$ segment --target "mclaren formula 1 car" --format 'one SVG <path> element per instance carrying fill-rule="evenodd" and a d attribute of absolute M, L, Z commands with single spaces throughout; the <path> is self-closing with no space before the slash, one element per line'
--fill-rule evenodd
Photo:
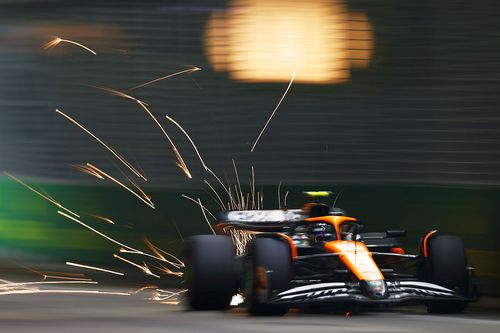
<path fill-rule="evenodd" d="M 249 312 L 256 315 L 284 315 L 290 307 L 317 307 L 342 306 L 359 309 L 363 304 L 369 306 L 425 303 L 429 312 L 459 312 L 478 297 L 473 268 L 467 266 L 464 245 L 460 238 L 431 231 L 421 238 L 418 254 L 408 254 L 399 246 L 398 238 L 405 236 L 405 230 L 389 230 L 385 232 L 362 232 L 362 226 L 355 218 L 346 216 L 341 209 L 332 209 L 321 202 L 311 202 L 300 209 L 229 211 L 222 213 L 216 227 L 217 235 L 200 235 L 191 237 L 187 243 L 185 254 L 188 269 L 185 276 L 189 304 L 194 310 L 215 309 L 228 309 L 233 295 L 241 293 Z M 326 194 L 322 192 L 313 192 L 308 195 L 315 197 Z"/>

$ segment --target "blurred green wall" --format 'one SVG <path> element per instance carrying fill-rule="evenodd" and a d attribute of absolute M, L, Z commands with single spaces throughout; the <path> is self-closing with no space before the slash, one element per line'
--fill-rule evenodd
<path fill-rule="evenodd" d="M 500 228 L 497 222 L 500 189 L 471 189 L 442 187 L 344 186 L 340 195 L 336 205 L 345 209 L 349 215 L 357 217 L 365 224 L 365 231 L 385 230 L 392 228 L 405 228 L 408 232 L 406 243 L 409 250 L 416 250 L 419 238 L 429 230 L 437 229 L 441 232 L 458 235 L 463 238 L 468 249 L 469 262 L 476 267 L 481 283 L 481 291 L 485 294 L 500 296 Z M 202 191 L 188 191 L 155 189 L 145 191 L 151 195 L 157 208 L 153 210 L 119 187 L 44 184 L 35 184 L 68 208 L 80 214 L 83 221 L 112 237 L 129 245 L 146 249 L 142 240 L 146 237 L 165 250 L 179 253 L 182 243 L 175 223 L 183 237 L 210 231 L 197 205 L 181 197 L 183 193 L 194 198 L 200 197 L 208 208 L 216 213 L 218 205 Z M 79 225 L 57 214 L 57 208 L 19 184 L 3 178 L 0 183 L 0 250 L 3 257 L 15 252 L 17 257 L 9 257 L 11 263 L 3 262 L 2 267 L 42 257 L 56 262 L 75 261 L 98 264 L 116 265 L 117 261 L 111 255 L 117 251 L 118 247 Z M 289 207 L 298 207 L 305 201 L 300 192 L 307 189 L 325 189 L 320 186 L 298 187 L 282 186 L 282 195 L 289 190 L 288 203 Z M 265 192 L 265 208 L 277 208 L 277 187 L 266 186 L 261 189 Z M 91 215 L 103 216 L 115 220 L 115 225 L 105 223 Z"/>

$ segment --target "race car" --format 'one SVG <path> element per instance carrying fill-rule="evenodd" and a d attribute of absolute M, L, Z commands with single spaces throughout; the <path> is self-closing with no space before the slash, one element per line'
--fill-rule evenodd
<path fill-rule="evenodd" d="M 216 227 L 217 235 L 197 235 L 188 239 L 185 254 L 187 269 L 185 279 L 188 302 L 193 310 L 222 310 L 228 308 L 234 295 L 241 293 L 248 311 L 254 315 L 283 315 L 292 307 L 325 307 L 337 305 L 350 309 L 360 309 L 363 305 L 370 306 L 424 303 L 429 313 L 458 312 L 464 310 L 468 303 L 478 299 L 477 284 L 474 274 L 474 268 L 468 266 L 463 241 L 455 236 L 441 235 L 434 229 L 421 238 L 418 254 L 408 254 L 400 246 L 397 238 L 406 236 L 405 230 L 388 230 L 384 232 L 362 232 L 363 225 L 354 218 L 345 215 L 343 211 L 320 202 L 318 198 L 329 195 L 329 191 L 306 192 L 314 201 L 306 204 L 300 209 L 227 211 L 221 213 Z"/>

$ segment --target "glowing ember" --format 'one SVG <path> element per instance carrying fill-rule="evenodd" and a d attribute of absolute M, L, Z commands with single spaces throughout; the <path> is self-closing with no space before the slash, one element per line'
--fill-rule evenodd
<path fill-rule="evenodd" d="M 279 101 L 277 105 L 271 114 L 260 133 L 259 134 L 254 144 L 251 149 L 251 152 L 253 152 L 260 138 L 265 130 L 284 99 L 288 92 L 295 78 L 297 70 L 295 69 L 292 76 L 291 80 L 285 92 Z"/>
<path fill-rule="evenodd" d="M 43 194 L 32 187 L 25 183 L 21 180 L 13 175 L 7 172 L 4 172 L 4 174 L 22 185 L 38 195 L 51 203 L 57 207 L 64 210 L 69 213 L 77 217 L 81 217 L 79 215 L 68 209 L 48 195 L 44 194 Z"/>
<path fill-rule="evenodd" d="M 126 90 L 124 91 L 126 92 L 134 90 L 157 82 L 163 80 L 176 76 L 186 73 L 187 75 L 196 71 L 200 71 L 202 69 L 195 66 L 187 65 L 191 68 L 188 69 L 164 76 L 158 78 L 139 85 L 133 87 Z"/>
<path fill-rule="evenodd" d="M 66 262 L 66 265 L 72 266 L 89 269 L 99 271 L 122 276 L 125 274 L 123 273 L 114 271 L 96 267 L 92 266 L 74 263 L 70 262 Z"/>
<path fill-rule="evenodd" d="M 83 44 L 71 40 L 65 39 L 63 39 L 59 37 L 54 37 L 53 39 L 42 46 L 43 49 L 49 49 L 54 47 L 58 45 L 63 42 L 66 43 L 72 44 L 82 48 L 91 53 L 94 55 L 97 55 L 97 53 Z"/>
<path fill-rule="evenodd" d="M 75 120 L 58 109 L 55 109 L 56 112 L 64 117 L 80 128 L 97 141 L 116 157 L 119 160 L 137 176 L 144 179 L 144 181 L 148 179 L 143 175 L 136 169 L 127 161 L 112 148 L 99 138 L 96 136 L 82 125 Z"/>

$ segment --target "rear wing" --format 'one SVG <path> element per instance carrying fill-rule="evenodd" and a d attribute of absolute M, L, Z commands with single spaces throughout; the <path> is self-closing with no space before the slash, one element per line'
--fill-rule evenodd
<path fill-rule="evenodd" d="M 230 226 L 239 229 L 257 231 L 280 231 L 289 223 L 299 222 L 303 221 L 306 217 L 301 209 L 297 209 L 283 210 L 280 209 L 276 210 L 250 210 L 228 211 L 221 212 L 218 217 L 218 228 L 224 228 Z"/>

